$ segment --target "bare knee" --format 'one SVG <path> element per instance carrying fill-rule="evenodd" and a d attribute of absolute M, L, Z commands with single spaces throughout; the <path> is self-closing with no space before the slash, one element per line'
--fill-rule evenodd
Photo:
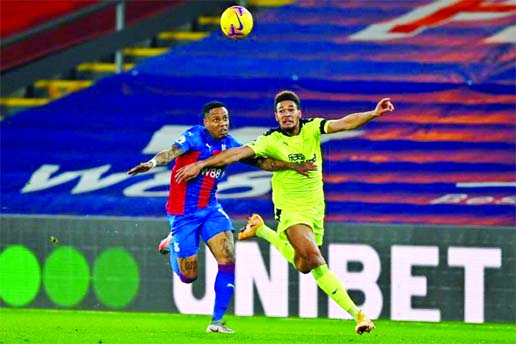
<path fill-rule="evenodd" d="M 311 269 L 307 268 L 303 266 L 296 266 L 296 269 L 297 271 L 302 273 L 303 274 L 307 274 L 311 272 Z"/>
<path fill-rule="evenodd" d="M 314 269 L 326 263 L 324 259 L 318 252 L 313 252 L 303 256 L 297 254 L 294 261 L 296 269 L 297 270 L 305 275 L 310 272 Z"/>
<path fill-rule="evenodd" d="M 231 252 L 232 253 L 226 252 L 228 253 L 220 253 L 214 256 L 216 260 L 219 265 L 225 265 L 234 264 L 235 262 L 235 258 L 233 253 Z"/>
<path fill-rule="evenodd" d="M 304 274 L 308 274 L 311 270 L 307 264 L 306 263 L 304 259 L 299 256 L 296 255 L 294 261 L 294 263 L 296 270 Z"/>

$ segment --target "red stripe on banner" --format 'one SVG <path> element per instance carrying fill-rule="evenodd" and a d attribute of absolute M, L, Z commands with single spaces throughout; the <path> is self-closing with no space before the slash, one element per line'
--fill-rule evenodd
<path fill-rule="evenodd" d="M 203 208 L 209 205 L 211 193 L 215 185 L 216 180 L 216 176 L 215 178 L 210 175 L 210 173 L 209 173 L 204 176 L 201 186 L 198 201 L 198 208 Z M 215 150 L 213 156 L 221 152 L 219 151 Z"/>
<path fill-rule="evenodd" d="M 353 192 L 337 193 L 325 192 L 325 198 L 327 202 L 350 202 L 373 203 L 373 204 L 384 203 L 412 204 L 415 205 L 428 205 L 432 201 L 442 196 L 442 194 L 435 194 L 431 195 L 427 194 L 403 193 L 391 193 L 387 194 L 383 193 L 361 192 Z"/>
<path fill-rule="evenodd" d="M 406 140 L 421 142 L 490 142 L 513 143 L 516 139 L 516 134 L 513 128 L 501 128 L 496 130 L 487 130 L 484 128 L 465 128 L 461 129 L 443 128 L 432 128 L 430 129 L 422 127 L 409 127 L 405 128 L 378 128 L 368 130 L 360 137 L 374 141 L 383 140 L 394 140 L 402 138 Z"/>
<path fill-rule="evenodd" d="M 467 204 L 468 199 L 448 201 L 442 199 L 448 194 L 446 192 L 432 193 L 398 192 L 392 193 L 370 192 L 345 192 L 341 193 L 335 192 L 326 192 L 325 196 L 326 202 L 354 202 L 358 203 L 385 204 L 396 204 L 425 205 L 444 203 L 442 204 Z M 504 205 L 514 205 L 514 192 L 505 190 L 491 190 L 487 193 L 477 192 L 474 193 L 468 192 L 468 196 L 471 198 L 491 197 L 492 201 L 484 200 L 485 204 Z M 459 194 L 459 191 L 453 194 Z"/>
<path fill-rule="evenodd" d="M 341 151 L 328 153 L 324 156 L 327 161 L 357 161 L 378 163 L 395 162 L 427 163 L 440 162 L 471 163 L 492 163 L 516 164 L 516 155 L 511 151 L 474 150 L 462 151 L 454 150 L 452 155 L 449 151 L 431 151 L 425 150 L 423 154 L 421 151 L 353 151 L 339 150 Z"/>
<path fill-rule="evenodd" d="M 175 165 L 171 173 L 170 184 L 170 189 L 168 201 L 166 207 L 168 213 L 173 214 L 184 214 L 187 195 L 188 182 L 177 183 L 174 176 L 175 176 L 177 169 L 195 162 L 197 161 L 200 154 L 200 152 L 196 151 L 191 151 L 176 158 Z"/>
<path fill-rule="evenodd" d="M 330 172 L 324 175 L 324 182 L 334 184 L 351 182 L 374 183 L 378 184 L 389 183 L 399 183 L 401 182 L 409 184 L 442 183 L 477 182 L 515 182 L 515 176 L 514 171 L 503 172 L 497 171 L 490 172 L 486 171 L 478 172 L 471 172 L 465 173 L 464 171 L 452 172 L 417 173 L 411 172 L 387 172 L 379 170 L 368 173 L 360 173 L 352 172 L 346 173 Z"/>
<path fill-rule="evenodd" d="M 490 3 L 486 4 L 483 4 L 478 8 L 473 9 L 469 10 L 465 10 L 465 12 L 501 12 L 499 13 L 507 12 L 511 12 L 516 11 L 516 7 L 515 5 L 505 4 L 499 4 Z"/>
<path fill-rule="evenodd" d="M 516 102 L 516 96 L 513 94 L 493 94 L 475 91 L 466 87 L 459 87 L 456 89 L 442 91 L 424 92 L 401 93 L 392 96 L 392 100 L 398 102 L 402 102 L 406 104 L 413 104 L 418 106 L 418 116 L 422 118 L 420 111 L 425 109 L 421 107 L 423 102 L 425 106 L 439 110 L 442 114 L 442 109 L 437 108 L 440 105 L 458 104 L 471 105 L 488 105 L 490 104 L 499 105 L 503 104 L 512 105 Z M 380 100 L 378 94 L 331 93 L 303 90 L 301 94 L 304 100 L 316 100 L 325 99 L 325 101 L 339 101 L 346 102 L 350 101 L 354 102 L 359 101 L 370 101 L 375 103 Z M 396 109 L 397 112 L 404 109 Z"/>
<path fill-rule="evenodd" d="M 422 49 L 433 47 L 438 50 L 445 49 L 452 49 L 466 45 L 475 46 L 479 49 L 485 48 L 486 44 L 483 42 L 485 38 L 489 37 L 487 32 L 482 33 L 477 31 L 475 35 L 459 35 L 459 33 L 452 38 L 444 39 L 443 38 L 444 33 L 439 30 L 435 29 L 435 34 L 429 30 L 424 32 L 424 34 L 416 35 L 412 37 L 406 37 L 398 43 L 400 45 L 402 41 L 405 45 L 412 46 L 418 46 Z M 348 38 L 337 40 L 340 42 L 347 42 Z M 396 47 L 396 43 L 392 43 L 392 47 Z M 475 62 L 481 62 L 480 60 Z"/>
<path fill-rule="evenodd" d="M 511 109 L 507 110 L 490 110 L 487 112 L 481 109 L 476 109 L 472 110 L 459 107 L 450 106 L 445 109 L 438 105 L 427 106 L 423 108 L 421 105 L 412 104 L 403 96 L 397 95 L 392 100 L 397 107 L 395 112 L 387 114 L 375 120 L 375 122 L 381 121 L 387 123 L 403 123 L 426 124 L 434 125 L 439 124 L 463 124 L 468 125 L 497 124 L 510 125 L 514 119 L 514 114 Z M 337 112 L 321 113 L 312 111 L 308 111 L 302 115 L 309 118 L 316 117 L 322 117 L 328 119 L 339 119 L 344 116 L 349 114 L 349 112 Z M 244 114 L 246 119 L 265 118 L 272 117 L 269 110 L 250 110 Z M 377 95 L 365 97 L 359 96 L 353 101 L 371 101 L 371 109 L 382 96 Z M 226 96 L 231 97 L 241 97 L 232 92 L 226 92 Z M 422 98 L 426 98 L 426 94 L 418 94 L 410 97 Z M 252 100 L 255 98 L 249 97 L 243 97 L 241 98 Z M 305 101 L 309 99 L 312 100 L 311 97 L 302 97 Z M 516 97 L 510 105 L 516 104 Z M 313 99 L 318 99 L 327 98 L 325 96 Z M 334 101 L 341 101 L 335 97 Z M 342 99 L 343 103 L 347 100 Z"/>
<path fill-rule="evenodd" d="M 489 32 L 478 30 L 474 30 L 467 32 L 460 32 L 460 27 L 465 28 L 461 30 L 471 29 L 471 22 L 468 27 L 466 22 L 451 22 L 446 24 L 446 31 L 452 30 L 457 30 L 452 37 L 443 38 L 443 36 L 449 33 L 437 28 L 425 31 L 423 34 L 405 37 L 399 40 L 389 40 L 388 44 L 392 51 L 399 46 L 401 50 L 405 47 L 419 48 L 426 54 L 427 49 L 433 49 L 437 52 L 446 52 L 446 50 L 459 49 L 459 51 L 471 49 L 473 46 L 477 49 L 485 49 L 486 45 L 483 41 Z M 275 42 L 286 41 L 302 43 L 309 42 L 328 42 L 338 44 L 348 44 L 356 41 L 351 41 L 348 34 L 329 34 L 307 33 L 301 36 L 296 33 L 285 32 L 281 35 L 265 32 L 255 39 L 258 42 Z M 486 20 L 482 20 L 482 28 L 490 28 L 502 30 L 511 25 L 513 20 L 510 15 L 505 18 L 501 18 Z M 393 56 L 393 52 L 383 51 L 379 51 L 378 54 L 365 56 L 362 54 L 362 60 L 377 59 L 380 55 L 387 61 L 391 60 L 386 56 Z M 350 56 L 360 57 L 351 46 L 350 53 L 340 56 L 339 60 L 349 59 Z M 310 52 L 305 51 L 301 51 L 295 58 L 301 59 Z M 333 59 L 335 55 L 329 50 L 328 55 Z M 398 57 L 405 56 L 399 53 Z M 378 42 L 379 49 L 382 45 Z M 409 61 L 413 60 L 409 56 Z"/>
<path fill-rule="evenodd" d="M 514 115 L 511 111 L 505 110 L 471 113 L 471 110 L 466 110 L 462 108 L 451 108 L 444 111 L 438 107 L 419 109 L 409 106 L 404 109 L 398 109 L 392 115 L 382 116 L 379 120 L 386 122 L 433 124 L 464 124 L 468 125 L 475 124 L 500 124 L 507 125 L 513 122 Z M 335 118 L 339 118 L 338 115 L 334 115 Z M 516 103 L 516 98 L 514 102 Z"/>
<path fill-rule="evenodd" d="M 412 51 L 404 53 L 383 52 L 369 56 L 363 60 L 382 62 L 399 62 L 406 63 L 410 62 L 439 64 L 440 63 L 454 63 L 462 65 L 468 62 L 475 62 L 488 60 L 493 58 L 493 53 L 478 46 L 485 43 L 479 38 L 477 44 L 458 50 L 454 50 L 453 47 L 446 48 L 440 45 L 438 41 L 434 42 L 435 49 L 432 51 L 428 51 L 429 44 L 425 45 L 418 51 Z M 501 55 L 496 57 L 498 62 L 502 62 L 514 58 L 514 51 L 508 51 Z M 346 55 L 337 57 L 334 60 L 355 60 L 355 56 Z M 330 53 L 327 58 L 334 58 Z M 410 44 L 414 46 L 419 46 L 419 44 Z"/>
<path fill-rule="evenodd" d="M 449 20 L 456 15 L 462 12 L 470 11 L 474 10 L 477 11 L 481 11 L 481 7 L 479 5 L 486 0 L 468 0 L 466 1 L 461 1 L 441 9 L 437 10 L 436 12 L 432 13 L 425 17 L 406 24 L 397 25 L 390 30 L 390 32 L 397 33 L 409 33 L 414 32 L 424 27 L 434 26 L 435 25 Z"/>
<path fill-rule="evenodd" d="M 413 214 L 399 214 L 395 215 L 383 214 L 373 214 L 375 215 L 344 213 L 340 212 L 338 215 L 326 215 L 326 221 L 331 222 L 347 222 L 370 223 L 402 223 L 448 225 L 469 225 L 474 224 L 480 226 L 514 226 L 514 216 L 486 216 L 481 214 L 477 216 L 471 214 L 467 215 L 449 214 L 449 216 L 438 214 L 425 214 L 421 215 Z"/>
<path fill-rule="evenodd" d="M 494 65 L 503 62 L 510 62 L 514 57 L 514 50 L 503 51 L 494 56 L 492 50 L 486 49 L 484 39 L 488 37 L 486 32 L 482 32 L 473 38 L 460 36 L 449 40 L 455 44 L 453 45 L 448 42 L 443 42 L 442 36 L 431 36 L 429 32 L 419 38 L 426 40 L 427 44 L 422 44 L 418 41 L 413 41 L 396 49 L 383 50 L 365 57 L 359 52 L 355 52 L 355 47 L 342 39 L 338 42 L 331 38 L 326 40 L 336 45 L 337 51 L 324 51 L 312 50 L 300 51 L 292 60 L 305 61 L 315 59 L 326 59 L 333 62 L 364 61 L 386 62 L 391 63 L 397 62 L 404 63 L 412 62 L 436 64 L 445 63 L 454 63 L 463 65 L 469 62 L 490 64 Z M 267 60 L 271 59 L 270 52 L 262 50 L 253 50 L 252 55 L 256 58 Z M 303 35 L 303 40 L 298 39 L 297 36 L 292 36 L 290 40 L 307 44 L 318 41 L 316 36 L 312 39 Z M 268 44 L 276 40 L 271 36 L 266 38 L 260 35 L 261 39 L 257 39 L 257 43 Z M 199 50 L 191 52 L 192 59 L 197 56 L 205 57 L 209 51 Z M 222 52 L 218 56 L 230 56 L 230 52 Z M 460 40 L 467 45 L 457 49 Z M 348 48 L 349 52 L 345 51 L 344 47 Z M 456 27 L 457 31 L 464 30 Z M 396 47 L 396 42 L 391 44 Z M 501 26 L 500 30 L 505 29 Z"/>

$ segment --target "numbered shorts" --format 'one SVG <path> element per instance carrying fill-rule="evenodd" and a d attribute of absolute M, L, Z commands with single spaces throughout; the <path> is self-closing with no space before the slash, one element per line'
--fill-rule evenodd
<path fill-rule="evenodd" d="M 170 249 L 177 258 L 183 258 L 191 256 L 198 253 L 200 245 L 200 236 L 205 243 L 216 234 L 230 230 L 234 231 L 233 225 L 229 217 L 222 208 L 219 203 L 199 210 L 191 214 L 177 215 L 172 215 L 168 214 L 168 219 L 173 237 Z"/>
<path fill-rule="evenodd" d="M 278 222 L 277 231 L 282 240 L 288 240 L 285 233 L 285 230 L 294 225 L 299 224 L 305 224 L 312 228 L 317 245 L 320 246 L 323 244 L 324 230 L 325 207 L 323 202 L 322 206 L 315 206 L 308 208 L 282 209 L 275 208 L 275 218 Z"/>

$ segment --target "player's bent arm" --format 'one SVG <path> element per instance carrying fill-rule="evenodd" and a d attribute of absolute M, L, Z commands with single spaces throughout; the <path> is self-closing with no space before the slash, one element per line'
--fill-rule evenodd
<path fill-rule="evenodd" d="M 291 163 L 270 158 L 247 158 L 240 161 L 243 163 L 245 163 L 266 171 L 275 171 L 289 169 L 291 164 Z"/>
<path fill-rule="evenodd" d="M 158 152 L 153 159 L 149 160 L 152 161 L 154 158 L 156 162 L 156 166 L 165 165 L 169 163 L 174 159 L 184 153 L 183 150 L 174 144 L 171 148 Z"/>
<path fill-rule="evenodd" d="M 136 166 L 130 169 L 127 173 L 130 175 L 135 175 L 139 173 L 146 172 L 155 167 L 156 166 L 165 165 L 167 164 L 178 156 L 183 154 L 183 150 L 174 144 L 171 148 L 163 150 L 159 152 L 150 160 L 146 162 L 143 162 Z"/>
<path fill-rule="evenodd" d="M 303 162 L 299 163 L 295 162 L 288 162 L 274 159 L 270 158 L 248 158 L 240 161 L 267 171 L 277 171 L 290 169 L 295 171 L 299 173 L 304 176 L 309 176 L 308 172 L 317 170 L 317 167 L 311 162 Z"/>
<path fill-rule="evenodd" d="M 326 130 L 326 133 L 333 133 L 342 131 L 347 130 L 352 130 L 357 128 L 371 120 L 384 114 L 384 113 L 393 111 L 394 107 L 389 98 L 384 98 L 378 102 L 375 109 L 371 111 L 350 114 L 341 118 L 337 120 L 329 120 Z"/>

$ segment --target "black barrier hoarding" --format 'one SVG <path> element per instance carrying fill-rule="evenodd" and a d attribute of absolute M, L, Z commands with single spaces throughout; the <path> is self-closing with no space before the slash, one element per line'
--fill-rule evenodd
<path fill-rule="evenodd" d="M 2 216 L 0 233 L 0 307 L 72 308 L 76 309 L 165 311 L 198 314 L 211 314 L 214 299 L 213 284 L 217 270 L 216 262 L 201 247 L 199 278 L 192 286 L 184 284 L 171 274 L 167 257 L 157 253 L 156 245 L 169 232 L 166 219 L 12 216 Z M 345 284 L 354 300 L 373 317 L 423 321 L 462 320 L 468 322 L 516 322 L 516 278 L 515 273 L 516 229 L 500 228 L 359 225 L 328 223 L 322 249 L 330 267 Z M 254 315 L 344 318 L 348 316 L 320 291 L 310 275 L 299 274 L 271 247 L 261 240 L 253 239 L 236 243 L 237 262 L 234 300 L 231 311 L 238 315 Z"/>

